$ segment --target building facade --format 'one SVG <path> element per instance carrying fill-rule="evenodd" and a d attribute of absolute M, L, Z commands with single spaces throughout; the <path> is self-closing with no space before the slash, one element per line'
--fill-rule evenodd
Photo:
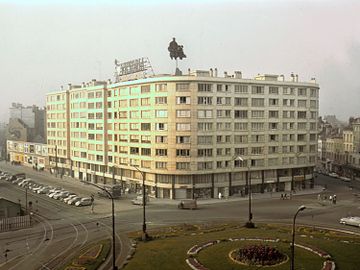
<path fill-rule="evenodd" d="M 211 71 L 196 71 L 183 76 L 166 75 L 116 83 L 94 81 L 77 86 L 69 85 L 69 89 L 47 94 L 47 131 L 50 165 L 56 172 L 98 183 L 119 183 L 136 191 L 144 180 L 148 193 L 158 198 L 205 198 L 216 197 L 219 192 L 226 196 L 247 194 L 250 177 L 253 192 L 289 191 L 313 186 L 313 174 L 317 153 L 317 130 L 319 86 L 314 82 L 298 82 L 293 75 L 291 81 L 285 81 L 283 76 L 267 75 L 258 76 L 254 79 L 243 79 L 238 71 L 232 76 L 219 77 Z"/>
<path fill-rule="evenodd" d="M 49 168 L 49 160 L 47 148 L 46 144 L 35 143 L 31 142 L 15 141 L 7 140 L 7 151 L 9 160 L 12 164 L 28 166 L 38 170 L 44 170 Z"/>

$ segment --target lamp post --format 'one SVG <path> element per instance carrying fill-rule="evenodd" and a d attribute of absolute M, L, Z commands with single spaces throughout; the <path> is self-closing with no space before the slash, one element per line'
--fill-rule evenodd
<path fill-rule="evenodd" d="M 118 269 L 116 265 L 116 261 L 115 242 L 115 222 L 114 203 L 114 199 L 111 193 L 107 190 L 91 182 L 84 181 L 80 181 L 88 184 L 89 184 L 102 190 L 107 193 L 110 198 L 112 202 L 112 246 L 113 252 L 112 256 L 113 270 L 117 270 Z"/>
<path fill-rule="evenodd" d="M 307 208 L 303 205 L 301 205 L 298 209 L 293 218 L 292 238 L 291 253 L 291 270 L 294 270 L 295 250 L 295 224 L 296 218 L 299 212 L 304 210 Z"/>
<path fill-rule="evenodd" d="M 251 175 L 250 164 L 247 164 L 247 173 L 248 179 L 247 183 L 248 195 L 248 220 L 246 224 L 244 225 L 248 228 L 254 228 L 255 226 L 255 225 L 252 221 L 253 216 L 252 211 L 252 199 L 251 180 Z M 234 157 L 233 160 L 238 160 L 242 162 L 246 161 L 240 156 L 238 155 Z"/>
<path fill-rule="evenodd" d="M 57 145 L 55 145 L 55 174 L 57 178 L 58 170 L 58 165 L 57 150 Z"/>
<path fill-rule="evenodd" d="M 129 164 L 133 167 L 142 175 L 142 184 L 143 202 L 143 227 L 142 225 L 143 235 L 142 237 L 143 241 L 149 240 L 148 239 L 149 237 L 146 230 L 146 212 L 145 207 L 146 203 L 145 190 L 145 179 L 144 174 L 137 166 Z"/>

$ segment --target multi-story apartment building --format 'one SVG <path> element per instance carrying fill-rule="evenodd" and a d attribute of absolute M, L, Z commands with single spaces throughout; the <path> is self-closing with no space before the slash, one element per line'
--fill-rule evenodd
<path fill-rule="evenodd" d="M 313 173 L 317 152 L 317 131 L 319 86 L 314 82 L 298 82 L 294 75 L 291 81 L 285 81 L 283 76 L 267 75 L 258 76 L 252 80 L 242 78 L 239 72 L 232 76 L 219 77 L 208 71 L 196 71 L 183 76 L 166 75 L 116 83 L 93 82 L 79 86 L 70 86 L 68 90 L 47 94 L 47 124 L 50 161 L 54 170 L 85 180 L 104 183 L 121 183 L 135 189 L 139 188 L 144 178 L 148 193 L 160 198 L 214 197 L 220 192 L 224 195 L 246 194 L 250 176 L 253 192 L 287 191 L 313 186 Z"/>

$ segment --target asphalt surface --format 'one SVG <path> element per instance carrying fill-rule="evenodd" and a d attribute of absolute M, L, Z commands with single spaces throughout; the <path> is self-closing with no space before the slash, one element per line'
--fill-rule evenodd
<path fill-rule="evenodd" d="M 28 192 L 28 201 L 32 200 L 36 223 L 32 228 L 4 233 L 0 233 L 0 250 L 2 255 L 7 248 L 9 251 L 6 263 L 4 255 L 0 257 L 0 269 L 57 269 L 61 263 L 69 258 L 83 246 L 97 239 L 110 238 L 111 234 L 111 200 L 95 197 L 95 213 L 91 214 L 90 207 L 74 207 L 38 194 Z M 338 228 L 359 232 L 360 228 L 346 227 L 339 224 L 339 218 L 350 215 L 360 216 L 360 200 L 354 194 L 360 191 L 349 188 L 349 184 L 327 176 L 319 175 L 316 179 L 316 186 L 314 190 L 299 191 L 290 199 L 284 200 L 280 198 L 281 193 L 253 194 L 252 212 L 254 223 L 290 223 L 295 212 L 300 205 L 304 205 L 308 208 L 298 215 L 297 223 Z M 199 201 L 199 210 L 177 210 L 177 201 L 156 199 L 152 199 L 146 208 L 146 222 L 149 230 L 158 226 L 165 226 L 183 223 L 203 223 L 217 221 L 223 222 L 230 221 L 245 223 L 248 217 L 248 202 L 247 198 L 236 197 L 222 200 L 214 199 Z M 116 201 L 115 205 L 116 219 L 116 241 L 117 265 L 121 265 L 126 258 L 131 247 L 129 240 L 126 236 L 126 232 L 142 229 L 142 207 L 132 205 L 130 201 L 131 195 Z M 27 176 L 32 178 L 39 182 L 61 186 L 84 196 L 88 196 L 97 192 L 96 188 L 83 184 L 76 180 L 64 178 L 57 178 L 45 172 L 38 172 L 31 169 L 0 163 L 0 170 L 5 170 L 9 172 L 26 172 Z M 25 201 L 25 190 L 0 179 L 0 195 L 15 201 L 20 200 L 23 205 Z M 328 196 L 337 194 L 337 203 L 333 204 L 327 200 L 323 200 L 324 195 Z M 321 194 L 320 201 L 317 194 Z M 326 185 L 326 190 L 321 190 Z"/>

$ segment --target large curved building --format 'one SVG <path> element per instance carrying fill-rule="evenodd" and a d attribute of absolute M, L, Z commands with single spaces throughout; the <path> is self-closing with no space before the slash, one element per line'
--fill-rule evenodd
<path fill-rule="evenodd" d="M 271 75 L 260 75 L 252 79 L 243 79 L 240 72 L 222 77 L 211 71 L 195 71 L 183 76 L 162 75 L 149 78 L 116 83 L 95 81 L 77 86 L 69 85 L 69 89 L 47 94 L 47 133 L 50 163 L 53 172 L 70 175 L 83 180 L 109 184 L 119 183 L 132 190 L 140 189 L 144 177 L 148 193 L 159 198 L 206 198 L 217 197 L 219 193 L 226 196 L 247 194 L 250 178 L 253 192 L 287 191 L 313 187 L 313 173 L 317 152 L 317 128 L 319 87 L 314 80 L 307 82 L 298 82 L 298 76 L 293 74 L 288 82 L 283 76 Z"/>

